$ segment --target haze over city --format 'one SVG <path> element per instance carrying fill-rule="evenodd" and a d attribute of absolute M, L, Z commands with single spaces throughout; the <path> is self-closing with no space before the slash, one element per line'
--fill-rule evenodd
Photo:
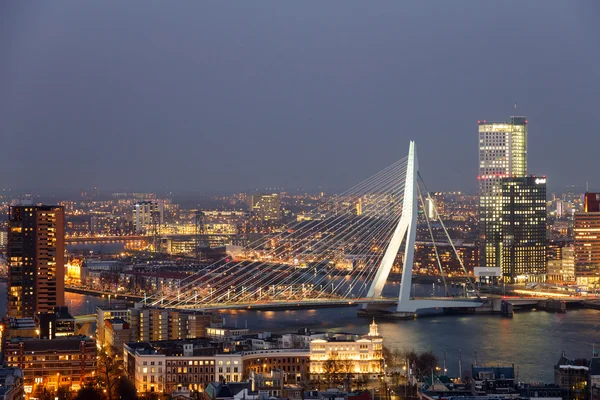
<path fill-rule="evenodd" d="M 600 4 L 597 0 L 277 1 L 94 0 L 6 1 L 0 3 L 0 132 L 2 140 L 0 191 L 0 400 L 600 400 L 600 179 L 597 164 L 600 141 Z"/>
<path fill-rule="evenodd" d="M 600 6 L 597 1 L 475 2 L 461 0 L 429 2 L 245 2 L 236 4 L 217 2 L 190 2 L 165 5 L 159 1 L 59 2 L 55 3 L 3 2 L 0 14 L 0 129 L 6 151 L 0 161 L 4 175 L 0 186 L 14 190 L 53 193 L 97 186 L 105 191 L 136 190 L 187 192 L 212 192 L 271 188 L 344 190 L 404 156 L 409 139 L 418 141 L 422 175 L 435 190 L 477 190 L 477 120 L 505 121 L 513 114 L 529 117 L 529 172 L 548 175 L 549 187 L 599 185 L 593 161 L 600 142 L 597 94 L 600 90 L 600 53 L 598 49 Z"/>

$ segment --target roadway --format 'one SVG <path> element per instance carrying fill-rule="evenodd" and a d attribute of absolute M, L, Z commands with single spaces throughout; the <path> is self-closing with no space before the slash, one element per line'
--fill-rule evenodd
<path fill-rule="evenodd" d="M 151 236 L 131 235 L 126 236 L 113 236 L 91 237 L 69 237 L 65 238 L 65 244 L 78 243 L 87 243 L 94 242 L 92 243 L 103 242 L 128 241 L 144 240 L 148 240 L 153 238 Z"/>

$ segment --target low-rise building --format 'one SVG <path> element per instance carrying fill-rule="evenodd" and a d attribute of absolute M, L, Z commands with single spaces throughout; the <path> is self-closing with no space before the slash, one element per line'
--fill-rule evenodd
<path fill-rule="evenodd" d="M 209 382 L 238 382 L 242 380 L 242 354 L 216 354 L 217 345 L 205 339 L 197 339 L 195 340 L 186 340 L 155 342 L 143 342 L 124 344 L 124 351 L 125 369 L 139 392 L 163 392 L 168 394 L 187 392 L 202 392 Z"/>
<path fill-rule="evenodd" d="M 5 343 L 5 362 L 8 366 L 20 368 L 23 372 L 25 392 L 32 393 L 39 386 L 55 390 L 59 387 L 65 386 L 73 390 L 79 390 L 87 380 L 92 378 L 96 372 L 97 362 L 97 353 L 96 346 L 93 340 L 85 336 L 69 336 L 51 340 L 28 338 L 13 338 Z"/>
<path fill-rule="evenodd" d="M 566 357 L 565 352 L 563 352 L 558 362 L 554 367 L 555 384 L 566 389 L 568 393 L 567 400 L 577 400 L 585 398 L 586 393 L 587 379 L 589 368 L 588 368 L 586 359 L 577 359 L 573 360 Z"/>
<path fill-rule="evenodd" d="M 472 366 L 472 375 L 475 385 L 475 389 L 492 393 L 500 388 L 505 389 L 510 388 L 514 388 L 515 384 L 515 369 L 514 365 L 509 366 Z"/>
<path fill-rule="evenodd" d="M 234 353 L 224 352 L 220 342 L 211 341 L 207 339 L 187 340 L 128 343 L 124 345 L 124 362 L 126 373 L 133 382 L 139 392 L 162 392 L 172 395 L 177 394 L 202 392 L 209 382 L 234 383 L 248 379 L 253 374 L 269 374 L 273 371 L 280 371 L 283 383 L 296 383 L 308 379 L 309 349 L 276 349 L 249 351 Z"/>
<path fill-rule="evenodd" d="M 243 374 L 244 378 L 248 378 L 253 374 L 267 374 L 274 370 L 281 370 L 284 374 L 284 383 L 289 384 L 293 384 L 308 380 L 309 372 L 310 354 L 309 349 L 300 349 L 274 349 L 246 351 L 242 353 L 243 367 Z"/>
<path fill-rule="evenodd" d="M 287 333 L 282 335 L 281 339 L 281 343 L 283 348 L 304 348 L 309 349 L 311 341 L 317 339 L 322 339 L 327 336 L 325 332 L 313 332 L 308 329 L 304 328 L 295 333 Z"/>
<path fill-rule="evenodd" d="M 0 399 L 5 400 L 20 400 L 24 398 L 24 386 L 23 373 L 20 368 L 12 367 L 5 368 L 0 368 Z"/>
<path fill-rule="evenodd" d="M 600 358 L 596 352 L 592 358 L 589 363 L 589 369 L 588 374 L 589 378 L 588 385 L 590 389 L 590 395 L 592 399 L 595 393 L 596 397 L 600 400 Z"/>
<path fill-rule="evenodd" d="M 223 326 L 221 327 L 206 327 L 206 336 L 212 338 L 225 341 L 238 339 L 245 335 L 247 335 L 250 329 L 246 328 L 228 327 Z"/>
<path fill-rule="evenodd" d="M 122 354 L 123 344 L 131 342 L 133 339 L 132 331 L 130 325 L 121 318 L 113 318 L 104 321 L 104 334 L 106 350 L 111 354 L 116 354 L 120 357 Z"/>

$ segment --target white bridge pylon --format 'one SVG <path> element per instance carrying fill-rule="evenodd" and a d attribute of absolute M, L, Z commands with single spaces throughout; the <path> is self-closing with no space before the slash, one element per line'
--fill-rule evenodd
<path fill-rule="evenodd" d="M 402 275 L 396 313 L 414 313 L 419 309 L 443 307 L 452 308 L 470 308 L 482 306 L 482 301 L 456 300 L 410 300 L 412 274 L 417 223 L 418 207 L 418 176 L 419 168 L 415 142 L 410 141 L 407 167 L 404 190 L 404 199 L 402 213 L 393 235 L 387 247 L 376 274 L 366 296 L 374 299 L 381 298 L 383 289 L 401 245 L 406 236 Z"/>

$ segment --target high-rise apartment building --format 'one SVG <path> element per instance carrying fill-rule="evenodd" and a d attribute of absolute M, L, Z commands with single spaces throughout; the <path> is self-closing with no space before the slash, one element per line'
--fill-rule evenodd
<path fill-rule="evenodd" d="M 528 176 L 520 178 L 503 178 L 501 182 L 502 201 L 501 224 L 501 242 L 497 244 L 497 249 L 503 276 L 511 282 L 524 281 L 543 281 L 547 271 L 546 244 L 546 177 L 539 177 Z"/>
<path fill-rule="evenodd" d="M 584 207 L 583 212 L 577 212 L 574 217 L 575 255 L 575 276 L 578 284 L 585 285 L 600 285 L 600 193 L 585 193 L 584 198 Z"/>
<path fill-rule="evenodd" d="M 495 267 L 500 267 L 500 259 L 499 246 L 502 241 L 502 226 L 501 222 L 502 206 L 502 190 L 501 179 L 508 177 L 524 177 L 527 173 L 527 117 L 511 117 L 510 122 L 496 122 L 478 121 L 479 147 L 479 194 L 480 198 L 479 213 L 480 232 L 479 236 L 481 245 L 480 254 L 482 266 Z"/>
<path fill-rule="evenodd" d="M 153 201 L 144 201 L 135 203 L 133 212 L 134 228 L 136 234 L 147 233 L 149 227 L 155 226 L 158 232 L 158 226 L 164 222 L 164 203 L 161 201 L 151 200 Z"/>
<path fill-rule="evenodd" d="M 253 216 L 259 220 L 264 221 L 278 221 L 281 217 L 281 202 L 279 194 L 260 194 L 250 196 L 250 210 Z"/>
<path fill-rule="evenodd" d="M 64 247 L 64 211 L 62 206 L 10 206 L 9 213 L 7 254 L 8 260 L 8 316 L 20 318 L 25 317 L 32 317 L 38 313 L 53 312 L 54 307 L 64 305 L 64 274 L 65 270 Z"/>

